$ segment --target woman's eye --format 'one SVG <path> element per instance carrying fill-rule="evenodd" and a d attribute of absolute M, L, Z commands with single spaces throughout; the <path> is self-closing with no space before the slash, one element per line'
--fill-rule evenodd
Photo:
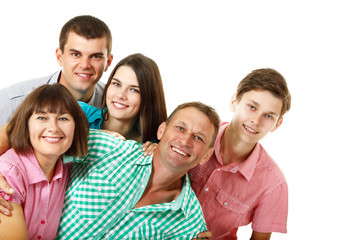
<path fill-rule="evenodd" d="M 131 91 L 133 92 L 140 93 L 140 91 L 138 89 L 134 88 L 132 88 Z"/>
<path fill-rule="evenodd" d="M 60 117 L 59 120 L 62 121 L 67 121 L 69 119 L 66 117 Z"/>
<path fill-rule="evenodd" d="M 42 116 L 38 116 L 37 119 L 40 120 L 46 120 L 46 118 Z"/>

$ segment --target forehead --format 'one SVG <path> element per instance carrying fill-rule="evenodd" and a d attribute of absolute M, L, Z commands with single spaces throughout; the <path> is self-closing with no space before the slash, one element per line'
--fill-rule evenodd
<path fill-rule="evenodd" d="M 74 50 L 82 52 L 96 53 L 100 53 L 107 54 L 108 50 L 107 49 L 107 40 L 105 36 L 100 38 L 88 39 L 75 33 L 76 32 L 69 32 L 65 46 L 64 45 L 65 50 Z"/>
<path fill-rule="evenodd" d="M 265 111 L 272 112 L 277 113 L 275 114 L 280 115 L 282 107 L 283 104 L 281 99 L 273 95 L 270 91 L 264 90 L 251 90 L 251 91 L 244 93 L 240 101 L 246 102 L 250 102 L 256 105 L 261 108 Z"/>
<path fill-rule="evenodd" d="M 124 65 L 122 66 L 120 66 L 116 71 L 113 77 L 123 82 L 123 81 L 132 83 L 137 85 L 138 83 L 137 77 L 136 74 L 131 67 Z"/>

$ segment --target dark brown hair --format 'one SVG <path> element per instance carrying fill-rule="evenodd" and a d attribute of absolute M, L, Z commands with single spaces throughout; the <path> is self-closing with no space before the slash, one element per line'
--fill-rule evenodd
<path fill-rule="evenodd" d="M 80 107 L 70 92 L 65 87 L 60 84 L 45 84 L 35 89 L 27 96 L 14 113 L 7 127 L 7 132 L 11 146 L 19 154 L 29 154 L 32 150 L 32 146 L 30 140 L 28 125 L 29 118 L 35 113 L 45 110 L 51 113 L 68 113 L 73 117 L 75 124 L 74 138 L 72 144 L 65 154 L 67 155 L 82 156 L 86 155 L 87 151 L 87 137 L 89 129 L 89 124 L 85 115 Z"/>
<path fill-rule="evenodd" d="M 206 115 L 207 116 L 214 127 L 214 131 L 210 144 L 210 148 L 214 145 L 219 128 L 220 120 L 220 119 L 216 111 L 210 106 L 204 104 L 200 102 L 188 102 L 180 105 L 176 107 L 176 108 L 170 115 L 166 121 L 167 124 L 171 121 L 179 110 L 186 108 L 191 107 L 195 108 Z"/>
<path fill-rule="evenodd" d="M 108 120 L 108 111 L 104 111 L 106 108 L 106 100 L 107 90 L 118 68 L 122 66 L 130 67 L 135 73 L 139 84 L 141 100 L 141 104 L 136 125 L 140 125 L 140 127 L 142 138 L 142 142 L 151 141 L 156 141 L 157 137 L 157 129 L 162 122 L 166 121 L 167 115 L 164 90 L 159 69 L 155 61 L 150 58 L 143 55 L 144 54 L 137 53 L 128 56 L 121 60 L 114 68 L 110 75 L 107 83 L 104 89 L 104 92 L 102 104 L 102 112 L 104 120 Z"/>
<path fill-rule="evenodd" d="M 107 41 L 108 56 L 110 56 L 112 49 L 112 37 L 111 32 L 108 26 L 101 20 L 95 17 L 88 15 L 80 15 L 82 16 L 77 16 L 69 20 L 62 28 L 59 38 L 59 47 L 62 52 L 64 52 L 64 48 L 67 42 L 69 33 L 72 32 L 86 39 L 94 39 L 99 38 L 106 37 Z"/>
<path fill-rule="evenodd" d="M 291 103 L 291 96 L 287 86 L 286 80 L 280 73 L 273 69 L 269 68 L 265 68 L 259 69 L 254 70 L 250 73 L 238 84 L 237 89 L 236 98 L 239 102 L 243 94 L 252 90 L 266 90 L 273 94 L 276 97 L 282 100 L 282 109 L 279 117 L 281 117 L 290 109 Z"/>

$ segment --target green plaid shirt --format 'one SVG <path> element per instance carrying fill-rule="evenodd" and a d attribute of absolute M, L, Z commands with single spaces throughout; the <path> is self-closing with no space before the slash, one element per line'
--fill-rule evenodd
<path fill-rule="evenodd" d="M 199 233 L 206 230 L 205 220 L 199 203 L 192 189 L 187 174 L 181 192 L 178 198 L 169 203 L 156 204 L 133 209 L 141 197 L 149 180 L 152 168 L 152 156 L 148 157 L 143 156 L 142 145 L 134 141 L 124 141 L 97 130 L 90 130 L 88 138 L 89 148 L 88 155 L 84 158 L 65 157 L 65 162 L 74 161 L 72 168 L 71 176 L 65 196 L 64 206 L 57 239 L 193 239 Z"/>

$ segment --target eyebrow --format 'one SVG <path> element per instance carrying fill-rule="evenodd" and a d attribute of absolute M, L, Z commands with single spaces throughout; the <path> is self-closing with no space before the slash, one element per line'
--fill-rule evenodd
<path fill-rule="evenodd" d="M 247 99 L 247 100 L 257 107 L 261 106 L 260 105 L 259 103 L 253 100 L 249 99 Z M 267 114 L 275 116 L 279 116 L 277 113 L 270 111 L 268 112 L 267 113 Z"/>
<path fill-rule="evenodd" d="M 99 52 L 91 54 L 91 56 L 95 55 L 99 55 L 103 56 L 106 55 L 102 52 Z M 81 51 L 74 49 L 69 49 L 70 52 L 74 52 L 81 53 Z"/>
<path fill-rule="evenodd" d="M 193 134 L 196 135 L 197 135 L 204 139 L 205 142 L 207 139 L 206 133 L 205 135 L 203 132 L 197 132 Z M 187 128 L 187 124 L 186 123 L 182 121 L 178 121 L 178 124 L 182 124 L 183 126 Z"/>
<path fill-rule="evenodd" d="M 121 80 L 118 79 L 114 77 L 111 79 L 114 80 L 117 82 L 122 83 Z M 130 85 L 130 87 L 135 87 L 140 88 L 138 85 Z"/>

